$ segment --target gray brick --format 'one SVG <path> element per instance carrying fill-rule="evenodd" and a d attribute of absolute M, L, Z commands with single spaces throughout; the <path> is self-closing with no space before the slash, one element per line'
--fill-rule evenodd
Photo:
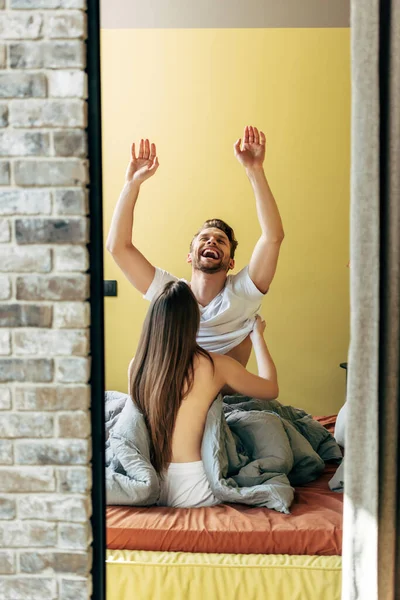
<path fill-rule="evenodd" d="M 12 406 L 11 395 L 10 390 L 6 389 L 5 390 L 0 387 L 0 411 L 6 411 L 11 410 Z"/>
<path fill-rule="evenodd" d="M 68 215 L 86 215 L 88 212 L 88 208 L 87 193 L 81 188 L 76 189 L 58 189 L 55 191 L 54 204 L 54 209 L 57 214 Z"/>
<path fill-rule="evenodd" d="M 28 495 L 18 498 L 18 519 L 40 519 L 45 515 L 47 521 L 68 521 L 74 523 L 85 523 L 90 517 L 90 512 L 88 508 L 88 499 L 76 496 L 58 495 L 54 494 L 48 495 Z M 0 499 L 0 511 L 1 509 L 1 497 Z M 15 511 L 15 503 L 13 507 Z"/>
<path fill-rule="evenodd" d="M 7 355 L 11 354 L 11 334 L 9 330 L 0 330 L 0 355 Z"/>
<path fill-rule="evenodd" d="M 14 553 L 9 550 L 2 550 L 0 553 L 0 575 L 7 575 L 15 573 L 15 566 Z"/>
<path fill-rule="evenodd" d="M 31 359 L 9 358 L 0 358 L 0 382 L 24 381 L 29 382 L 50 382 L 53 378 L 53 360 L 49 359 Z"/>
<path fill-rule="evenodd" d="M 0 218 L 0 243 L 5 243 L 10 241 L 11 239 L 11 231 L 10 224 L 9 220 L 3 219 Z"/>
<path fill-rule="evenodd" d="M 86 358 L 74 357 L 70 358 L 63 358 L 57 359 L 56 374 L 56 380 L 65 383 L 87 383 L 90 377 L 90 360 Z"/>
<path fill-rule="evenodd" d="M 20 131 L 11 129 L 0 133 L 0 156 L 41 156 L 49 154 L 50 144 L 49 134 L 45 133 Z"/>
<path fill-rule="evenodd" d="M 67 131 L 62 131 L 54 132 L 54 146 L 56 156 L 74 157 L 84 157 L 87 155 L 86 134 L 83 130 L 77 130 Z"/>
<path fill-rule="evenodd" d="M 10 355 L 11 353 L 11 342 L 10 331 L 4 330 L 0 330 L 0 355 Z"/>
<path fill-rule="evenodd" d="M 51 327 L 52 321 L 52 306 L 29 304 L 0 304 L 0 327 Z"/>
<path fill-rule="evenodd" d="M 6 331 L 2 330 L 1 332 L 0 330 L 0 355 L 10 355 L 11 353 L 11 341 L 10 332 L 6 330 Z"/>
<path fill-rule="evenodd" d="M 14 171 L 15 181 L 17 185 L 26 186 L 36 185 L 37 186 L 68 186 L 82 184 L 86 184 L 88 180 L 87 167 L 86 162 L 80 159 L 72 158 L 67 159 L 51 160 L 42 160 L 38 161 L 32 160 L 16 160 L 14 164 Z"/>
<path fill-rule="evenodd" d="M 90 403 L 90 390 L 89 386 L 82 386 L 61 386 L 31 387 L 32 386 L 17 387 L 15 391 L 15 408 L 18 410 L 33 410 L 46 411 L 69 410 L 83 410 L 87 409 Z"/>
<path fill-rule="evenodd" d="M 49 97 L 70 98 L 87 98 L 88 93 L 87 90 L 87 77 L 85 72 L 81 70 L 55 70 L 48 73 Z"/>
<path fill-rule="evenodd" d="M 69 524 L 65 523 L 58 526 L 59 536 L 58 547 L 68 549 L 86 550 L 92 540 L 90 528 L 88 524 Z"/>
<path fill-rule="evenodd" d="M 0 300 L 8 300 L 11 296 L 12 289 L 11 288 L 11 281 L 9 277 L 8 276 L 0 275 Z"/>
<path fill-rule="evenodd" d="M 0 598 L 3 600 L 52 600 L 58 598 L 57 589 L 57 580 L 50 578 L 45 578 L 16 576 L 18 577 L 8 577 L 0 578 Z"/>
<path fill-rule="evenodd" d="M 12 72 L 9 71 L 0 73 L 0 98 L 44 98 L 46 95 L 46 79 L 44 74 L 40 73 L 30 73 Z"/>
<path fill-rule="evenodd" d="M 80 11 L 71 12 L 52 15 L 48 16 L 46 22 L 46 31 L 47 37 L 51 39 L 62 38 L 84 38 L 86 34 L 85 14 Z"/>
<path fill-rule="evenodd" d="M 0 438 L 0 465 L 8 465 L 13 464 L 13 442 L 9 440 L 1 440 Z"/>
<path fill-rule="evenodd" d="M 57 469 L 58 491 L 66 493 L 80 493 L 82 494 L 87 493 L 91 490 L 92 484 L 92 471 L 87 467 L 61 467 Z"/>
<path fill-rule="evenodd" d="M 61 300 L 65 301 L 76 300 L 86 300 L 89 296 L 89 285 L 88 276 L 81 274 L 77 274 L 72 276 L 48 276 L 48 277 L 37 275 L 23 276 L 17 277 L 16 286 L 17 284 L 17 300 L 48 300 L 52 301 Z"/>
<path fill-rule="evenodd" d="M 10 182 L 10 167 L 9 162 L 5 161 L 0 161 L 0 185 L 8 185 Z"/>
<path fill-rule="evenodd" d="M 89 437 L 91 430 L 90 416 L 89 413 L 82 411 L 73 411 L 75 412 L 60 414 L 58 416 L 58 436 L 61 438 L 85 438 Z"/>
<path fill-rule="evenodd" d="M 51 212 L 51 194 L 48 190 L 37 189 L 33 190 L 0 190 L 0 215 L 17 215 L 21 214 L 25 215 L 48 214 Z"/>
<path fill-rule="evenodd" d="M 54 433 L 54 421 L 51 415 L 36 413 L 10 413 L 5 414 L 0 414 L 0 429 L 3 438 L 45 438 L 52 437 Z"/>
<path fill-rule="evenodd" d="M 90 457 L 88 442 L 84 440 L 58 439 L 40 441 L 32 440 L 28 441 L 20 440 L 16 440 L 14 448 L 15 456 L 15 463 L 25 465 L 84 465 L 89 461 Z"/>
<path fill-rule="evenodd" d="M 14 354 L 18 355 L 45 356 L 62 356 L 81 355 L 86 356 L 89 348 L 88 332 L 83 330 L 34 329 L 36 330 L 14 330 L 13 346 Z"/>
<path fill-rule="evenodd" d="M 66 100 L 16 100 L 10 103 L 9 123 L 15 127 L 86 127 L 86 106 L 84 100 L 74 100 L 68 99 Z"/>
<path fill-rule="evenodd" d="M 57 303 L 54 307 L 54 327 L 59 329 L 70 328 L 87 328 L 90 324 L 90 307 L 89 303 L 71 302 L 73 303 Z M 0 306 L 0 326 L 1 324 L 1 304 Z"/>
<path fill-rule="evenodd" d="M 0 389 L 0 410 L 9 410 L 11 409 L 12 401 L 11 389 L 6 387 L 1 386 Z"/>
<path fill-rule="evenodd" d="M 91 595 L 91 584 L 90 580 L 86 579 L 61 579 L 61 585 L 60 600 L 87 600 Z"/>
<path fill-rule="evenodd" d="M 4 523 L 0 523 L 0 545 L 11 548 L 24 547 L 44 547 L 55 546 L 56 540 L 56 524 L 52 523 L 46 523 L 42 521 L 12 521 Z M 3 542 L 1 545 L 1 538 L 3 538 Z"/>
<path fill-rule="evenodd" d="M 0 248 L 0 271 L 7 272 L 37 272 L 46 273 L 51 271 L 51 250 L 46 248 L 38 247 L 23 248 L 15 246 L 4 246 Z"/>
<path fill-rule="evenodd" d="M 13 466 L 8 468 L 4 467 L 0 468 L 0 491 L 6 493 L 41 492 L 50 492 L 55 491 L 55 482 L 54 469 L 47 467 L 17 467 Z"/>
<path fill-rule="evenodd" d="M 60 8 L 71 9 L 86 9 L 86 0 L 11 0 L 11 8 L 16 9 L 56 9 Z"/>
<path fill-rule="evenodd" d="M 43 20 L 40 14 L 36 13 L 16 13 L 18 14 L 10 12 L 0 15 L 0 39 L 36 39 L 40 37 L 42 28 Z"/>
<path fill-rule="evenodd" d="M 87 222 L 86 218 L 42 219 L 17 219 L 15 224 L 16 240 L 18 244 L 61 244 L 65 243 L 76 244 L 86 243 L 88 241 L 87 230 Z"/>
<path fill-rule="evenodd" d="M 11 68 L 21 69 L 62 68 L 85 67 L 85 46 L 82 41 L 31 42 L 11 43 L 9 47 L 10 64 Z"/>
<path fill-rule="evenodd" d="M 33 573 L 37 574 L 45 572 L 49 573 L 72 573 L 78 576 L 84 576 L 89 573 L 91 565 L 90 557 L 89 553 L 77 552 L 49 551 L 40 551 L 36 552 L 20 552 L 20 569 L 22 573 Z"/>
<path fill-rule="evenodd" d="M 10 355 L 11 353 L 11 336 L 10 331 L 6 330 L 0 330 L 0 355 L 5 356 Z"/>
<path fill-rule="evenodd" d="M 65 246 L 67 247 L 54 248 L 53 254 L 54 260 L 54 266 L 55 270 L 68 272 L 69 271 L 87 272 L 89 266 L 89 254 L 87 248 L 82 246 Z"/>
<path fill-rule="evenodd" d="M 6 104 L 0 104 L 0 127 L 7 127 L 8 125 L 8 105 Z"/>
<path fill-rule="evenodd" d="M 4 520 L 13 519 L 16 517 L 16 504 L 15 500 L 9 497 L 5 496 L 0 496 L 0 520 Z"/>

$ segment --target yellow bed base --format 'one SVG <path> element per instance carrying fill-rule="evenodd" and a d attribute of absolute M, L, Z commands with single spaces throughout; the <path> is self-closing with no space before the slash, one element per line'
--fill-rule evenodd
<path fill-rule="evenodd" d="M 107 550 L 107 600 L 341 600 L 341 556 L 258 555 L 218 554 L 116 550 Z"/>

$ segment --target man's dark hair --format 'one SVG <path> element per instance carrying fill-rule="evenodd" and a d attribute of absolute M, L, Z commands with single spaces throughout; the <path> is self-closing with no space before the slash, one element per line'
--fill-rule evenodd
<path fill-rule="evenodd" d="M 234 258 L 235 252 L 238 245 L 238 242 L 235 237 L 234 230 L 227 223 L 220 219 L 210 219 L 205 221 L 201 228 L 197 232 L 194 236 L 191 242 L 190 247 L 190 251 L 192 251 L 194 239 L 199 235 L 202 230 L 209 228 L 217 228 L 223 231 L 227 236 L 229 240 L 231 248 L 230 257 L 232 259 Z"/>

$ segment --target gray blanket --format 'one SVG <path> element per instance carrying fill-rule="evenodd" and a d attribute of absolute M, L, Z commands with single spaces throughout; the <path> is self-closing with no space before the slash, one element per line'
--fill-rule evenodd
<path fill-rule="evenodd" d="M 208 411 L 201 452 L 205 471 L 213 493 L 221 502 L 236 503 L 267 507 L 287 514 L 294 497 L 293 486 L 307 483 L 317 478 L 323 472 L 325 461 L 341 461 L 342 457 L 339 447 L 331 434 L 320 424 L 304 411 L 272 401 L 257 400 L 237 395 L 223 397 L 219 395 Z M 150 506 L 157 503 L 160 493 L 160 480 L 151 463 L 149 437 L 143 416 L 135 406 L 128 395 L 117 392 L 106 392 L 105 399 L 106 421 L 106 487 L 108 504 Z"/>

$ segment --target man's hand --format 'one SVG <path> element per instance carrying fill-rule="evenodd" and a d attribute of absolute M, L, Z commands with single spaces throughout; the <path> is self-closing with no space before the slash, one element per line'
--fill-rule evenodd
<path fill-rule="evenodd" d="M 131 159 L 126 172 L 126 182 L 129 183 L 136 182 L 140 184 L 147 179 L 154 175 L 159 166 L 158 159 L 156 155 L 156 147 L 154 143 L 150 144 L 148 139 L 144 140 L 141 138 L 138 158 L 136 158 L 135 149 L 135 143 L 132 144 L 131 149 Z"/>
<path fill-rule="evenodd" d="M 140 190 L 141 183 L 153 175 L 159 166 L 157 157 L 155 144 L 151 144 L 151 151 L 149 140 L 141 139 L 138 159 L 136 158 L 134 142 L 131 148 L 131 159 L 126 172 L 126 180 L 113 214 L 110 229 L 106 243 L 106 247 L 127 278 L 141 294 L 146 294 L 155 276 L 155 268 L 132 243 L 132 234 L 134 210 Z"/>
<path fill-rule="evenodd" d="M 265 158 L 265 142 L 266 140 L 265 135 L 261 130 L 260 133 L 256 127 L 246 126 L 244 130 L 243 144 L 241 149 L 241 138 L 238 139 L 234 145 L 234 152 L 236 157 L 243 166 L 248 170 L 261 169 Z"/>

